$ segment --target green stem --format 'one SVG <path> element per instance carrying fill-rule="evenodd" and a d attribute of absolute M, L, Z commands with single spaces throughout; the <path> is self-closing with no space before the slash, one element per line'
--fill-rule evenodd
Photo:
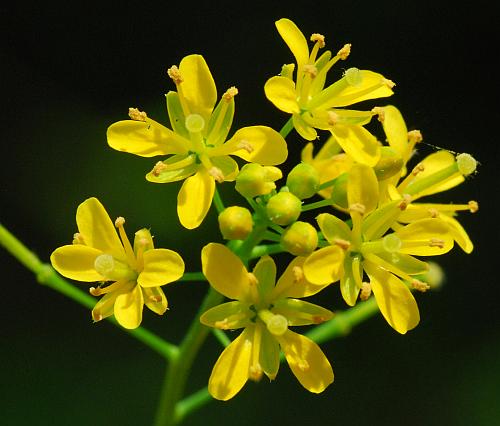
<path fill-rule="evenodd" d="M 315 202 L 305 205 L 302 206 L 301 211 L 303 212 L 327 206 L 332 206 L 333 204 L 331 200 L 329 199 L 319 201 Z"/>
<path fill-rule="evenodd" d="M 200 408 L 205 405 L 209 402 L 213 400 L 206 386 L 198 391 L 192 394 L 181 401 L 177 404 L 175 414 L 175 419 L 177 424 L 180 424 L 188 414 Z"/>
<path fill-rule="evenodd" d="M 177 281 L 207 281 L 206 277 L 204 276 L 202 272 L 187 272 Z"/>
<path fill-rule="evenodd" d="M 280 133 L 283 138 L 286 138 L 290 132 L 293 128 L 293 119 L 291 116 L 289 119 L 282 128 L 279 133 Z"/>
<path fill-rule="evenodd" d="M 194 359 L 207 335 L 210 329 L 200 323 L 199 318 L 205 311 L 222 302 L 223 296 L 210 288 L 203 302 L 188 331 L 179 347 L 178 355 L 171 361 L 167 369 L 166 374 L 157 409 L 154 426 L 170 426 L 176 424 L 176 406 L 183 394 L 188 376 Z"/>
<path fill-rule="evenodd" d="M 279 235 L 274 232 L 269 231 L 265 231 L 264 235 L 264 239 L 269 241 L 278 242 L 278 244 L 281 240 L 281 239 L 280 235 Z"/>
<path fill-rule="evenodd" d="M 222 346 L 227 347 L 231 342 L 231 341 L 224 331 L 220 329 L 214 328 L 210 331 L 212 331 L 212 333 L 221 344 Z"/>
<path fill-rule="evenodd" d="M 95 299 L 83 291 L 77 288 L 59 276 L 51 266 L 40 261 L 38 257 L 32 252 L 4 227 L 0 223 L 0 245 L 2 245 L 17 259 L 28 269 L 35 274 L 38 282 L 62 294 L 87 308 L 92 309 L 95 304 Z M 124 329 L 120 327 L 113 317 L 106 318 L 118 327 L 146 345 L 166 359 L 170 359 L 174 358 L 178 351 L 178 347 L 165 341 L 151 332 L 141 327 L 131 330 Z"/>
<path fill-rule="evenodd" d="M 267 245 L 261 245 L 255 246 L 252 250 L 250 255 L 250 259 L 258 258 L 267 255 L 275 254 L 284 252 L 284 250 L 281 244 L 271 244 Z"/>
<path fill-rule="evenodd" d="M 225 208 L 225 207 L 217 187 L 215 189 L 213 201 L 217 211 L 219 214 L 226 209 Z"/>

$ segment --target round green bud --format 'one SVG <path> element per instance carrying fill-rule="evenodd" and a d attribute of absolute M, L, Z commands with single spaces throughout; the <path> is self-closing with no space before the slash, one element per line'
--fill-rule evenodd
<path fill-rule="evenodd" d="M 281 238 L 281 244 L 286 251 L 296 256 L 306 256 L 312 253 L 317 248 L 318 242 L 318 235 L 316 229 L 311 224 L 301 221 L 297 221 L 285 230 Z"/>
<path fill-rule="evenodd" d="M 297 220 L 301 212 L 301 202 L 299 198 L 292 193 L 287 191 L 283 191 L 272 196 L 269 200 L 266 207 L 267 215 L 271 221 L 279 225 L 285 226 Z"/>
<path fill-rule="evenodd" d="M 231 240 L 241 240 L 246 238 L 251 232 L 253 228 L 253 221 L 252 216 L 249 210 L 243 207 L 237 206 L 232 206 L 227 208 L 219 214 L 218 219 L 220 230 L 224 239 Z"/>
<path fill-rule="evenodd" d="M 389 178 L 395 175 L 400 172 L 404 164 L 403 159 L 397 151 L 390 147 L 386 146 L 381 147 L 381 155 L 380 159 L 376 165 L 374 166 L 374 170 L 378 180 L 384 180 Z"/>
<path fill-rule="evenodd" d="M 289 191 L 296 195 L 300 200 L 312 197 L 318 191 L 320 178 L 317 170 L 311 165 L 307 163 L 300 163 L 293 168 L 288 175 L 286 184 L 289 189 Z"/>
<path fill-rule="evenodd" d="M 270 166 L 264 166 L 254 163 L 249 163 L 242 167 L 242 168 L 236 179 L 236 183 L 235 187 L 238 192 L 245 197 L 250 198 L 256 197 L 256 196 L 269 194 L 276 186 L 273 182 L 283 177 L 280 169 Z"/>

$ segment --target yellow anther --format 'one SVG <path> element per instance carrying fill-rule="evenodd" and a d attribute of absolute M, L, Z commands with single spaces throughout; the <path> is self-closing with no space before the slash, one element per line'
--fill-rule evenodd
<path fill-rule="evenodd" d="M 162 301 L 162 297 L 159 295 L 150 295 L 149 297 L 149 301 L 151 302 L 158 303 Z"/>
<path fill-rule="evenodd" d="M 351 44 L 349 43 L 347 44 L 346 44 L 337 52 L 337 56 L 342 60 L 346 60 L 349 55 L 350 55 L 351 49 Z"/>
<path fill-rule="evenodd" d="M 328 117 L 327 120 L 328 124 L 332 126 L 336 125 L 339 121 L 339 115 L 336 113 L 332 111 L 328 111 L 327 116 Z"/>
<path fill-rule="evenodd" d="M 407 133 L 408 141 L 411 143 L 415 144 L 421 142 L 423 139 L 423 137 L 420 131 L 418 130 L 412 130 Z"/>
<path fill-rule="evenodd" d="M 238 94 L 238 89 L 235 87 L 233 86 L 229 88 L 222 96 L 223 99 L 228 102 L 232 99 Z"/>
<path fill-rule="evenodd" d="M 115 221 L 115 227 L 117 228 L 121 227 L 125 224 L 125 220 L 124 218 L 120 216 L 121 217 L 117 217 L 117 219 Z"/>
<path fill-rule="evenodd" d="M 162 161 L 158 161 L 155 165 L 152 170 L 152 174 L 157 177 L 165 170 L 167 169 L 167 167 Z"/>
<path fill-rule="evenodd" d="M 258 284 L 258 280 L 256 276 L 252 273 L 250 272 L 246 273 L 248 274 L 249 284 L 252 286 L 256 286 Z"/>
<path fill-rule="evenodd" d="M 94 322 L 98 322 L 102 320 L 103 318 L 102 314 L 98 311 L 94 311 L 93 310 L 92 315 Z"/>
<path fill-rule="evenodd" d="M 99 295 L 103 294 L 100 288 L 101 287 L 90 287 L 89 289 L 89 293 L 94 296 L 101 296 Z"/>
<path fill-rule="evenodd" d="M 167 72 L 168 76 L 173 80 L 176 85 L 177 85 L 183 82 L 183 79 L 177 66 L 174 65 L 168 69 Z"/>
<path fill-rule="evenodd" d="M 306 64 L 305 66 L 304 64 L 303 70 L 305 74 L 309 74 L 311 78 L 315 78 L 318 73 L 318 71 L 317 67 L 311 64 Z"/>
<path fill-rule="evenodd" d="M 263 372 L 262 368 L 259 363 L 252 364 L 249 368 L 248 374 L 250 379 L 255 381 L 259 381 L 261 379 Z"/>
<path fill-rule="evenodd" d="M 371 295 L 372 291 L 371 286 L 371 284 L 367 282 L 363 282 L 360 294 L 360 298 L 362 301 L 366 301 Z"/>
<path fill-rule="evenodd" d="M 351 212 L 356 212 L 362 215 L 364 215 L 366 210 L 366 206 L 360 203 L 354 203 L 350 205 L 349 204 L 348 210 Z"/>
<path fill-rule="evenodd" d="M 314 324 L 320 324 L 328 320 L 328 318 L 318 315 L 312 317 L 312 320 Z"/>
<path fill-rule="evenodd" d="M 213 166 L 208 171 L 209 174 L 219 183 L 225 182 L 224 181 L 225 179 L 222 171 L 220 168 Z"/>
<path fill-rule="evenodd" d="M 377 116 L 379 122 L 383 123 L 385 119 L 385 109 L 382 107 L 375 107 L 370 111 L 374 114 L 378 116 L 378 118 Z"/>
<path fill-rule="evenodd" d="M 382 81 L 382 83 L 388 87 L 388 88 L 392 89 L 396 85 L 392 80 L 388 79 L 385 79 L 385 77 Z"/>
<path fill-rule="evenodd" d="M 430 285 L 424 282 L 417 279 L 413 279 L 415 280 L 412 280 L 411 285 L 414 289 L 421 292 L 425 292 L 430 289 Z"/>
<path fill-rule="evenodd" d="M 237 148 L 246 150 L 249 154 L 253 152 L 254 150 L 254 148 L 252 144 L 246 140 L 242 140 L 237 144 Z"/>
<path fill-rule="evenodd" d="M 436 238 L 431 238 L 429 241 L 429 246 L 431 247 L 435 247 L 444 248 L 444 244 L 445 244 L 444 240 Z"/>
<path fill-rule="evenodd" d="M 339 238 L 335 238 L 333 241 L 335 245 L 339 246 L 340 247 L 344 250 L 348 250 L 349 249 L 351 244 L 349 241 Z"/>
<path fill-rule="evenodd" d="M 424 168 L 423 164 L 417 164 L 419 165 L 415 166 L 411 173 L 413 176 L 417 176 L 417 175 L 425 170 L 425 166 Z"/>
<path fill-rule="evenodd" d="M 301 359 L 298 363 L 298 367 L 301 371 L 306 372 L 310 369 L 310 366 L 306 359 Z"/>
<path fill-rule="evenodd" d="M 399 209 L 403 211 L 403 210 L 407 210 L 406 209 L 411 202 L 412 200 L 411 196 L 408 194 L 403 194 L 401 203 L 398 206 Z"/>
<path fill-rule="evenodd" d="M 214 324 L 215 328 L 216 328 L 220 329 L 225 330 L 229 329 L 229 322 L 227 318 L 223 319 L 225 320 L 220 321 L 216 321 Z"/>
<path fill-rule="evenodd" d="M 468 202 L 469 209 L 471 213 L 476 213 L 478 211 L 479 207 L 477 202 L 473 200 L 472 200 Z"/>
<path fill-rule="evenodd" d="M 320 48 L 323 48 L 325 45 L 325 37 L 322 35 L 317 33 L 313 33 L 310 38 L 311 41 L 313 42 L 317 42 Z"/>
<path fill-rule="evenodd" d="M 303 268 L 299 266 L 295 266 L 292 268 L 292 272 L 294 276 L 294 281 L 295 283 L 301 281 L 304 277 L 304 275 Z"/>
<path fill-rule="evenodd" d="M 75 244 L 85 244 L 83 236 L 79 233 L 75 233 L 73 237 L 73 239 L 72 243 Z"/>
<path fill-rule="evenodd" d="M 426 211 L 429 213 L 430 217 L 435 218 L 437 218 L 439 215 L 439 211 L 437 209 L 433 208 L 430 208 Z"/>
<path fill-rule="evenodd" d="M 146 112 L 138 110 L 137 108 L 132 108 L 132 106 L 129 110 L 128 114 L 129 116 L 132 120 L 145 122 L 147 118 L 147 116 Z"/>

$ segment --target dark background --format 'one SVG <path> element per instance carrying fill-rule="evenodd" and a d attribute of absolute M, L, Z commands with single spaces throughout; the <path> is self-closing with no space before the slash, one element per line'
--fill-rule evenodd
<path fill-rule="evenodd" d="M 288 118 L 264 99 L 263 83 L 293 59 L 274 27 L 275 19 L 291 17 L 307 36 L 315 31 L 326 35 L 327 47 L 335 51 L 347 42 L 354 44 L 350 58 L 336 67 L 337 78 L 350 66 L 378 71 L 397 83 L 394 96 L 377 104 L 394 103 L 403 112 L 409 128 L 421 128 L 426 142 L 459 152 L 471 152 L 480 162 L 479 173 L 448 193 L 441 201 L 465 202 L 474 198 L 481 204 L 477 215 L 463 214 L 463 221 L 477 247 L 470 256 L 457 249 L 439 259 L 448 276 L 442 290 L 417 296 L 422 318 L 420 325 L 405 336 L 398 335 L 379 316 L 354 329 L 350 335 L 322 346 L 334 366 L 336 382 L 318 397 L 303 390 L 285 365 L 274 383 L 248 384 L 232 402 L 210 404 L 188 419 L 185 425 L 214 424 L 262 425 L 271 423 L 377 425 L 500 425 L 500 334 L 498 314 L 498 280 L 494 270 L 500 231 L 494 220 L 498 211 L 498 106 L 498 73 L 492 62 L 498 56 L 494 38 L 497 34 L 498 14 L 485 2 L 335 2 L 269 2 L 245 2 L 107 2 L 18 4 L 1 7 L 0 84 L 2 99 L 2 166 L 0 170 L 0 221 L 46 261 L 53 249 L 70 241 L 75 228 L 74 216 L 77 205 L 90 196 L 98 196 L 113 217 L 125 215 L 129 234 L 144 226 L 152 228 L 158 246 L 179 250 L 192 270 L 199 270 L 199 250 L 208 241 L 220 241 L 213 211 L 198 231 L 184 231 L 176 220 L 174 201 L 180 184 L 153 185 L 143 179 L 156 160 L 120 154 L 106 146 L 106 126 L 127 116 L 128 107 L 137 106 L 159 121 L 167 123 L 164 94 L 173 88 L 165 70 L 191 52 L 205 55 L 221 95 L 232 84 L 239 88 L 234 128 L 263 123 L 279 129 Z M 6 425 L 149 425 L 163 377 L 162 359 L 106 322 L 92 326 L 89 311 L 42 286 L 16 261 L 0 248 L 0 270 L 2 274 L 0 422 Z M 174 342 L 179 341 L 206 290 L 205 284 L 183 283 L 165 288 L 172 309 L 162 319 L 147 311 L 143 324 Z M 205 386 L 211 367 L 221 351 L 217 343 L 209 338 L 196 362 L 189 391 Z M 321 294 L 320 303 L 335 310 L 344 309 L 335 286 Z M 290 157 L 297 161 L 302 143 L 293 132 L 289 139 Z M 241 201 L 231 191 L 230 183 L 220 186 L 226 200 Z M 432 150 L 423 146 L 421 155 Z"/>

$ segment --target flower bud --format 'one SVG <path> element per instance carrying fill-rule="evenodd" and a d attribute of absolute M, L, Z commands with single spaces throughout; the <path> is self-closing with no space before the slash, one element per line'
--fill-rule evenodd
<path fill-rule="evenodd" d="M 305 163 L 300 163 L 293 168 L 288 175 L 286 184 L 290 191 L 300 199 L 304 199 L 312 197 L 318 191 L 320 178 L 318 172 L 311 164 Z"/>
<path fill-rule="evenodd" d="M 311 224 L 301 221 L 297 221 L 288 228 L 286 229 L 281 238 L 281 243 L 284 249 L 295 256 L 306 256 L 312 253 L 317 248 L 318 242 L 318 235 L 316 229 Z"/>
<path fill-rule="evenodd" d="M 276 186 L 274 182 L 282 177 L 281 170 L 275 167 L 269 166 L 264 166 L 254 163 L 249 163 L 242 167 L 242 168 L 236 179 L 236 183 L 235 187 L 238 192 L 245 197 L 250 198 L 257 197 L 255 196 L 269 194 Z"/>
<path fill-rule="evenodd" d="M 378 180 L 384 180 L 389 178 L 395 175 L 400 172 L 404 164 L 403 159 L 397 151 L 390 147 L 386 146 L 381 147 L 381 155 L 380 159 L 376 165 L 374 166 L 374 170 Z"/>
<path fill-rule="evenodd" d="M 273 222 L 279 225 L 285 226 L 297 220 L 301 212 L 301 202 L 299 198 L 290 192 L 286 191 L 283 191 L 272 196 L 269 200 L 266 207 L 268 217 Z"/>
<path fill-rule="evenodd" d="M 253 222 L 251 214 L 248 209 L 238 206 L 232 206 L 227 208 L 219 214 L 218 219 L 220 230 L 224 239 L 231 240 L 241 240 L 246 238 L 251 232 L 253 228 Z"/>

